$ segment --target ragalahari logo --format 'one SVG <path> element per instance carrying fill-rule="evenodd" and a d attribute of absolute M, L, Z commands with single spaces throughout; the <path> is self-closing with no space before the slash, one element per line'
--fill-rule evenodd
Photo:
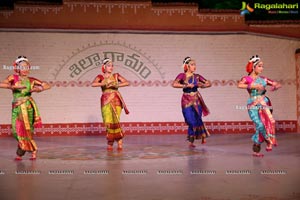
<path fill-rule="evenodd" d="M 242 8 L 240 9 L 241 11 L 240 15 L 241 14 L 242 15 L 249 14 L 254 11 L 254 9 L 250 7 L 249 3 L 247 4 L 246 2 L 242 2 Z"/>

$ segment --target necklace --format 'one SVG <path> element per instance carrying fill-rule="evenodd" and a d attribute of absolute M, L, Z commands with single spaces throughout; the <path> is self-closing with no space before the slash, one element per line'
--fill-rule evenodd
<path fill-rule="evenodd" d="M 112 74 L 111 73 L 109 74 L 104 74 L 104 78 L 109 79 L 111 78 Z"/>

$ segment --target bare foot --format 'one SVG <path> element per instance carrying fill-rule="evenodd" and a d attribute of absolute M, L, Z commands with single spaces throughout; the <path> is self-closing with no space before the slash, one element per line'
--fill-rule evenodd
<path fill-rule="evenodd" d="M 113 151 L 113 147 L 110 145 L 107 146 L 107 151 Z"/>
<path fill-rule="evenodd" d="M 117 150 L 120 151 L 124 150 L 123 149 L 122 146 L 118 146 Z"/>
<path fill-rule="evenodd" d="M 268 144 L 267 145 L 266 150 L 267 152 L 272 151 L 272 144 L 270 143 Z"/>
<path fill-rule="evenodd" d="M 255 152 L 254 151 L 252 155 L 256 157 L 263 157 L 264 155 L 260 153 Z"/>
<path fill-rule="evenodd" d="M 22 157 L 20 156 L 16 156 L 15 159 L 17 161 L 21 161 L 22 159 Z"/>
<path fill-rule="evenodd" d="M 36 151 L 34 151 L 33 153 L 32 151 L 32 155 L 30 159 L 31 160 L 36 160 Z"/>

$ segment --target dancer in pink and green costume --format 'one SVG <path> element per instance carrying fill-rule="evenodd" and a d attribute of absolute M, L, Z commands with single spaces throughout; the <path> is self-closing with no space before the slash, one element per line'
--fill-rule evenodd
<path fill-rule="evenodd" d="M 275 121 L 272 115 L 271 101 L 266 95 L 266 86 L 271 86 L 272 87 L 271 91 L 274 91 L 280 88 L 282 86 L 280 84 L 272 80 L 259 75 L 263 72 L 263 63 L 260 58 L 256 55 L 251 57 L 246 67 L 246 71 L 248 72 L 248 76 L 244 76 L 238 84 L 238 88 L 247 89 L 249 94 L 249 98 L 247 102 L 247 106 L 248 112 L 250 119 L 254 122 L 256 130 L 252 137 L 253 145 L 253 156 L 261 157 L 264 155 L 260 153 L 261 145 L 264 141 L 267 144 L 266 151 L 271 151 L 273 145 L 276 146 L 277 142 L 275 136 Z"/>
<path fill-rule="evenodd" d="M 14 69 L 15 73 L 12 75 L 10 75 L 4 80 L 0 83 L 0 88 L 4 88 L 12 90 L 13 95 L 12 108 L 12 116 L 11 120 L 12 126 L 12 133 L 16 140 L 18 141 L 17 156 L 14 160 L 22 160 L 22 156 L 27 152 L 32 152 L 31 160 L 36 159 L 37 145 L 33 139 L 34 127 L 41 127 L 41 118 L 36 104 L 31 95 L 34 92 L 41 92 L 45 90 L 50 89 L 50 85 L 47 83 L 34 78 L 28 76 L 30 69 L 30 64 L 28 60 L 25 56 L 19 56 L 14 63 Z"/>

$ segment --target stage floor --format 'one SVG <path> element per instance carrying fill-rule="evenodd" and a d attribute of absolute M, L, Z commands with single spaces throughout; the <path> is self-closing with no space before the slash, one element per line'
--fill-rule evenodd
<path fill-rule="evenodd" d="M 126 136 L 124 140 L 124 149 L 121 153 L 116 151 L 106 152 L 106 139 L 102 136 L 96 137 L 92 136 L 86 137 L 36 137 L 35 139 L 39 148 L 37 161 L 29 161 L 30 154 L 24 156 L 23 161 L 14 161 L 17 142 L 12 138 L 0 138 L 0 200 L 54 200 L 100 199 L 107 200 L 139 199 L 148 200 L 225 200 L 234 199 L 250 200 L 254 199 L 265 200 L 300 200 L 300 194 L 299 188 L 300 182 L 300 134 L 291 133 L 277 135 L 279 146 L 274 148 L 272 152 L 266 152 L 264 143 L 262 151 L 265 155 L 263 158 L 253 157 L 251 153 L 252 147 L 251 134 L 227 134 L 213 135 L 207 140 L 207 144 L 201 146 L 200 141 L 196 141 L 197 148 L 189 150 L 185 135 L 145 135 L 141 136 L 131 135 Z"/>

